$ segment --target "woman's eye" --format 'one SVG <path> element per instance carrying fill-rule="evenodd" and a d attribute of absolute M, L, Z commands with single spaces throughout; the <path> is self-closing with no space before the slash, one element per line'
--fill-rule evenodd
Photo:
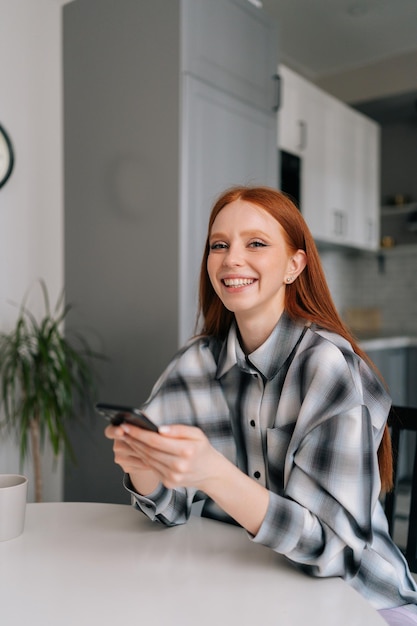
<path fill-rule="evenodd" d="M 227 244 L 223 242 L 216 242 L 211 244 L 210 245 L 210 250 L 218 250 L 227 248 Z"/>
<path fill-rule="evenodd" d="M 264 242 L 257 240 L 250 242 L 249 247 L 255 248 L 260 247 L 266 247 L 267 243 L 266 245 Z"/>

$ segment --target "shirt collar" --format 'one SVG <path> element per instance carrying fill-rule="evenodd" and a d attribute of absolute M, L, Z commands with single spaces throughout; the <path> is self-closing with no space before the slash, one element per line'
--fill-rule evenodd
<path fill-rule="evenodd" d="M 235 321 L 232 325 L 220 353 L 216 377 L 220 378 L 225 374 L 235 365 L 247 371 L 252 367 L 259 371 L 265 379 L 270 380 L 274 378 L 289 356 L 299 340 L 306 325 L 304 321 L 294 321 L 284 312 L 270 335 L 262 345 L 249 355 L 245 355 L 239 343 L 237 328 Z"/>

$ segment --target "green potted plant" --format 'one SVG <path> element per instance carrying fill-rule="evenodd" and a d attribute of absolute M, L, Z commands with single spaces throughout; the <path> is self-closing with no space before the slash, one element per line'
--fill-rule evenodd
<path fill-rule="evenodd" d="M 46 436 L 48 437 L 55 456 L 64 448 L 74 457 L 67 433 L 66 424 L 90 403 L 94 385 L 94 380 L 91 359 L 97 356 L 82 337 L 77 335 L 71 343 L 64 333 L 64 321 L 70 309 L 70 305 L 65 305 L 63 292 L 58 300 L 55 310 L 51 311 L 46 284 L 41 280 L 45 312 L 40 320 L 26 307 L 26 297 L 22 304 L 14 327 L 8 332 L 0 332 L 0 377 L 1 389 L 0 400 L 3 406 L 3 425 L 17 433 L 20 444 L 20 460 L 22 464 L 31 449 L 35 482 L 35 501 L 42 502 L 42 486 L 41 455 Z"/>

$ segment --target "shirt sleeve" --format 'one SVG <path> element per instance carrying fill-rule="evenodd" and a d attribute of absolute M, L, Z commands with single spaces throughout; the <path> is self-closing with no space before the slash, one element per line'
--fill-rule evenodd
<path fill-rule="evenodd" d="M 229 409 L 220 385 L 216 379 L 217 366 L 210 341 L 204 337 L 192 341 L 179 351 L 155 384 L 149 397 L 142 408 L 147 415 L 158 425 L 180 423 L 200 427 L 216 448 L 229 459 L 234 460 L 236 453 L 231 431 Z M 185 523 L 191 514 L 193 501 L 206 497 L 195 488 L 185 488 L 167 489 L 161 486 L 153 493 L 145 497 L 135 493 L 129 480 L 125 478 L 125 486 L 132 495 L 134 506 L 150 518 L 165 525 L 171 526 Z"/>
<path fill-rule="evenodd" d="M 189 508 L 187 505 L 187 490 L 174 490 L 168 489 L 161 484 L 151 493 L 146 496 L 137 493 L 132 484 L 129 475 L 125 474 L 123 484 L 127 491 L 131 494 L 132 504 L 135 508 L 145 514 L 151 521 L 155 521 L 167 526 L 179 525 L 185 523 L 189 516 L 189 510 L 191 510 L 192 498 Z"/>
<path fill-rule="evenodd" d="M 260 529 L 253 540 L 274 549 L 317 576 L 345 576 L 347 571 L 353 575 L 360 566 L 362 552 L 372 541 L 372 514 L 378 503 L 380 485 L 377 452 L 390 402 L 389 398 L 370 369 L 353 353 L 347 355 L 330 343 L 324 343 L 323 347 L 302 355 L 296 364 L 298 387 L 301 399 L 297 412 L 294 430 L 286 453 L 284 489 L 280 494 L 271 491 L 268 510 Z M 287 407 L 289 411 L 294 410 L 290 403 Z"/>

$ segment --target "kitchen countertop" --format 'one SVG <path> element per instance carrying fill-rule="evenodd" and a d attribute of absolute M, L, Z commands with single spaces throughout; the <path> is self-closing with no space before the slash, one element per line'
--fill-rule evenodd
<path fill-rule="evenodd" d="M 371 350 L 378 350 L 402 348 L 408 348 L 417 347 L 417 336 L 400 335 L 396 336 L 391 335 L 387 336 L 380 335 L 370 338 L 364 338 L 359 340 L 359 344 L 362 349 L 366 351 Z"/>

